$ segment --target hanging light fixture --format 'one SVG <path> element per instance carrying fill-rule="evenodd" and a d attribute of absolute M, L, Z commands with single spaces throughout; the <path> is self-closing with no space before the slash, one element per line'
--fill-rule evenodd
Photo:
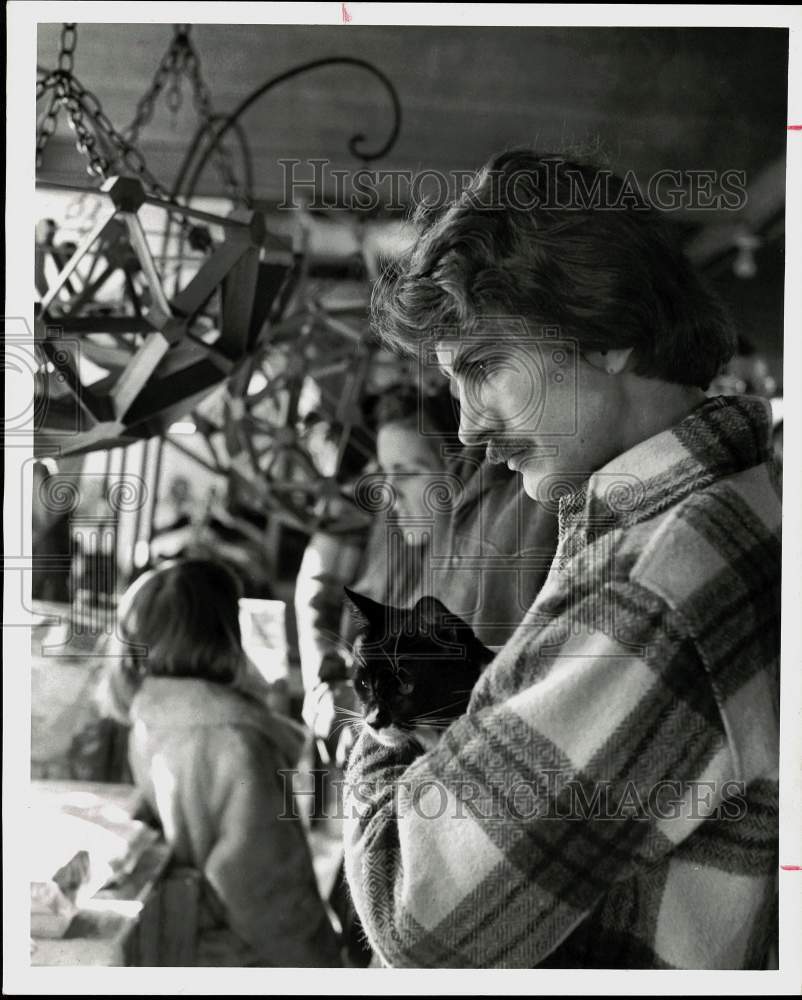
<path fill-rule="evenodd" d="M 736 276 L 745 280 L 749 280 L 755 277 L 757 273 L 756 251 L 761 245 L 761 241 L 758 237 L 746 230 L 741 230 L 734 235 L 734 243 L 736 250 L 736 254 L 733 264 L 733 271 Z"/>
<path fill-rule="evenodd" d="M 155 435 L 184 451 L 172 435 L 178 421 L 191 420 L 208 443 L 214 469 L 241 478 L 257 492 L 260 506 L 303 531 L 342 520 L 340 466 L 353 429 L 354 407 L 331 403 L 331 421 L 341 428 L 334 473 L 324 476 L 312 459 L 297 420 L 298 394 L 305 378 L 343 373 L 348 404 L 360 394 L 370 360 L 366 324 L 353 325 L 326 308 L 306 286 L 308 264 L 288 242 L 268 232 L 263 214 L 240 207 L 223 218 L 190 207 L 201 174 L 209 161 L 216 161 L 230 200 L 248 206 L 251 185 L 246 154 L 244 184 L 231 175 L 231 162 L 222 141 L 233 136 L 248 150 L 239 121 L 248 108 L 278 85 L 301 74 L 331 65 L 351 66 L 376 76 L 391 96 L 394 116 L 391 132 L 382 146 L 370 150 L 362 133 L 351 137 L 348 150 L 365 165 L 388 152 L 400 131 L 400 103 L 391 82 L 366 60 L 337 56 L 314 60 L 274 76 L 248 94 L 230 115 L 214 114 L 187 25 L 177 26 L 152 83 L 138 105 L 131 126 L 119 133 L 96 99 L 74 76 L 75 24 L 63 26 L 57 70 L 40 74 L 36 98 L 48 102 L 37 132 L 37 165 L 64 109 L 90 175 L 103 181 L 100 191 L 89 191 L 103 205 L 79 244 L 56 257 L 53 228 L 42 227 L 41 260 L 49 253 L 59 272 L 53 281 L 45 280 L 43 266 L 37 272 L 40 296 L 35 329 L 55 401 L 66 399 L 80 420 L 55 439 L 63 454 L 115 447 Z M 152 174 L 135 143 L 163 90 L 174 105 L 183 73 L 190 77 L 200 124 L 170 191 Z M 100 286 L 122 267 L 124 298 L 98 314 L 93 300 Z M 162 254 L 151 251 L 139 213 L 144 206 L 163 211 Z M 212 391 L 225 383 L 225 418 L 217 424 L 196 409 Z M 173 290 L 166 288 L 166 248 L 177 243 L 179 261 Z M 259 365 L 272 354 L 285 354 L 289 364 L 277 375 Z M 36 437 L 47 448 L 51 425 L 46 423 Z M 50 406 L 48 420 L 57 416 L 58 406 Z M 186 268 L 187 247 L 196 254 Z M 255 444 L 261 434 L 266 450 Z"/>

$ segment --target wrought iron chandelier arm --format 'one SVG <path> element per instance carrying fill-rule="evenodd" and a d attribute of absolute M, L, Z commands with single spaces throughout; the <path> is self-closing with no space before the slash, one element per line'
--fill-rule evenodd
<path fill-rule="evenodd" d="M 395 143 L 400 132 L 402 116 L 400 100 L 392 82 L 382 71 L 366 60 L 348 56 L 333 56 L 310 61 L 295 67 L 271 78 L 256 88 L 240 102 L 233 112 L 226 116 L 214 133 L 211 144 L 204 152 L 191 174 L 186 193 L 187 199 L 192 197 L 202 172 L 216 147 L 230 129 L 234 128 L 240 117 L 257 101 L 276 86 L 304 73 L 332 65 L 349 65 L 361 68 L 372 74 L 383 84 L 391 99 L 394 116 L 393 125 L 389 136 L 381 147 L 371 152 L 359 147 L 366 139 L 363 133 L 354 134 L 348 142 L 349 153 L 367 163 L 386 155 Z M 190 148 L 177 178 L 176 185 L 181 185 L 195 150 Z M 179 193 L 181 187 L 175 186 L 173 192 L 174 197 Z"/>
<path fill-rule="evenodd" d="M 226 118 L 225 114 L 218 113 L 199 125 L 188 147 L 170 191 L 170 201 L 177 203 L 184 180 L 195 156 L 204 148 L 204 144 L 209 137 L 213 137 L 214 124 Z M 247 208 L 253 204 L 254 168 L 252 156 L 247 136 L 240 122 L 233 127 L 241 149 L 241 156 L 244 172 L 242 199 Z M 166 249 L 173 235 L 172 220 L 168 216 L 162 236 L 162 256 L 166 256 Z M 183 251 L 186 233 L 182 231 L 179 235 L 179 254 Z M 184 200 L 189 201 L 189 196 Z"/>
<path fill-rule="evenodd" d="M 247 205 L 251 205 L 253 201 L 254 173 L 254 166 L 252 153 L 247 135 L 241 123 L 237 122 L 233 128 L 235 134 L 241 150 L 241 155 L 244 171 L 244 189 L 243 194 Z M 219 113 L 212 116 L 207 128 L 211 129 L 215 123 L 226 118 L 224 114 Z"/>

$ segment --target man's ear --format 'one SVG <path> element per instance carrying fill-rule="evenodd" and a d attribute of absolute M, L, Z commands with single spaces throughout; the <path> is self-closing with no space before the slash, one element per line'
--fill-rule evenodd
<path fill-rule="evenodd" d="M 634 348 L 629 348 L 597 350 L 582 352 L 582 356 L 587 363 L 599 370 L 611 375 L 622 373 L 627 367 Z"/>

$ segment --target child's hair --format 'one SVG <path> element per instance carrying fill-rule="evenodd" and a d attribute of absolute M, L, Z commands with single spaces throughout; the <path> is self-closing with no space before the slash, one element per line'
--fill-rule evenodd
<path fill-rule="evenodd" d="M 231 684 L 239 671 L 243 655 L 240 632 L 238 602 L 242 592 L 239 580 L 225 565 L 207 559 L 181 559 L 162 564 L 144 574 L 130 586 L 120 604 L 120 633 L 125 642 L 142 648 L 137 654 L 126 657 L 124 667 L 130 681 L 136 682 L 147 675 L 192 678 Z"/>

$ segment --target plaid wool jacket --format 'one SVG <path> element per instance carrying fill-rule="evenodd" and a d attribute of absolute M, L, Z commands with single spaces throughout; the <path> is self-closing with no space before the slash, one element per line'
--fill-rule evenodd
<path fill-rule="evenodd" d="M 706 401 L 675 427 L 634 447 L 590 477 L 584 488 L 559 501 L 560 540 L 548 580 L 521 625 L 476 684 L 467 713 L 450 726 L 434 750 L 385 748 L 364 731 L 353 750 L 346 781 L 346 869 L 353 899 L 371 943 L 386 965 L 398 967 L 517 968 L 523 967 L 732 969 L 763 968 L 776 931 L 776 877 L 778 861 L 778 711 L 781 510 L 770 457 L 769 408 L 758 399 L 717 397 Z"/>

